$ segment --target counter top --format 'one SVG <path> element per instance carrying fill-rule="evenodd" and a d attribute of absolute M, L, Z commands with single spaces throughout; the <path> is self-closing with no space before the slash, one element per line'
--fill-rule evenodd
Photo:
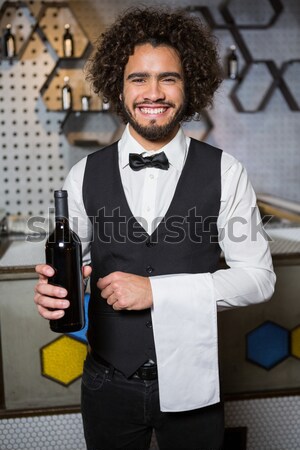
<path fill-rule="evenodd" d="M 0 280 L 19 279 L 37 278 L 34 268 L 36 264 L 44 263 L 45 259 L 44 252 L 46 237 L 42 240 L 36 241 L 31 237 L 20 236 L 16 237 L 10 237 L 2 238 L 0 242 Z M 266 230 L 270 240 L 270 245 L 274 266 L 287 265 L 300 265 L 300 227 L 285 227 L 283 228 L 269 228 Z"/>
<path fill-rule="evenodd" d="M 34 269 L 36 264 L 43 263 L 45 262 L 45 244 L 46 236 L 43 240 L 35 241 L 33 238 L 20 235 L 21 236 L 5 237 L 0 240 L 0 280 L 13 279 L 37 278 L 37 276 Z"/>

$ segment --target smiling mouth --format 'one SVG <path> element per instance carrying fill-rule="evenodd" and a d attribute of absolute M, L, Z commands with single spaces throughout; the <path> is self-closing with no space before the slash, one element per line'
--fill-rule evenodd
<path fill-rule="evenodd" d="M 168 108 L 166 107 L 152 108 L 154 107 L 139 107 L 140 111 L 144 114 L 154 115 L 161 114 L 162 114 L 167 111 Z"/>

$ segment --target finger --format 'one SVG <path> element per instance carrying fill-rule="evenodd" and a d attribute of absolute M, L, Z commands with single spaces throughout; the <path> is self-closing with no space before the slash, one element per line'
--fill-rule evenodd
<path fill-rule="evenodd" d="M 106 299 L 108 305 L 112 306 L 113 305 L 117 302 L 118 302 L 118 300 L 115 293 L 112 293 L 107 299 L 107 301 Z"/>
<path fill-rule="evenodd" d="M 106 276 L 98 279 L 97 285 L 101 290 L 108 286 L 108 285 L 121 279 L 126 275 L 126 276 L 128 275 L 124 273 L 119 271 L 115 271 L 117 272 L 113 272 Z"/>
<path fill-rule="evenodd" d="M 124 309 L 119 306 L 119 302 L 117 300 L 112 306 L 113 309 L 117 311 L 122 311 L 120 310 Z"/>
<path fill-rule="evenodd" d="M 52 285 L 48 283 L 44 283 L 40 282 L 35 286 L 35 292 L 39 294 L 51 297 L 65 298 L 67 295 L 67 290 L 61 287 Z"/>
<path fill-rule="evenodd" d="M 64 300 L 47 296 L 44 296 L 38 293 L 37 292 L 34 296 L 34 301 L 37 305 L 42 307 L 46 309 L 53 309 L 57 310 L 64 309 L 68 308 L 70 305 L 70 303 L 68 299 L 64 299 Z"/>
<path fill-rule="evenodd" d="M 99 278 L 97 282 L 97 286 L 100 290 L 104 290 L 111 282 L 110 275 L 107 276 L 102 278 Z"/>
<path fill-rule="evenodd" d="M 41 306 L 39 304 L 37 308 L 39 313 L 43 318 L 51 320 L 55 320 L 59 319 L 63 317 L 65 313 L 63 310 L 59 310 L 51 311 L 46 308 L 45 308 Z"/>
<path fill-rule="evenodd" d="M 45 264 L 40 264 L 35 267 L 36 274 L 37 273 L 40 277 L 42 279 L 46 279 L 49 277 L 53 276 L 55 272 L 54 273 L 54 269 L 49 265 Z"/>
<path fill-rule="evenodd" d="M 106 288 L 101 291 L 101 295 L 104 299 L 108 299 L 114 292 L 114 290 L 111 284 L 106 287 Z"/>

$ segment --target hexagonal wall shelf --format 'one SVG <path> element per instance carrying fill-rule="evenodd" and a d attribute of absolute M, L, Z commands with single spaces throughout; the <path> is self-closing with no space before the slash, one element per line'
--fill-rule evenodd
<path fill-rule="evenodd" d="M 290 91 L 291 99 L 289 105 L 291 110 L 300 111 L 300 90 L 299 86 L 300 72 L 300 59 L 294 59 L 290 60 L 283 64 L 282 69 L 282 79 L 284 80 Z"/>
<path fill-rule="evenodd" d="M 124 126 L 115 114 L 104 111 L 69 111 L 61 125 L 62 130 L 71 144 L 76 146 L 87 147 L 94 147 L 98 148 L 106 146 L 119 139 L 124 129 Z M 101 122 L 101 127 L 99 126 Z"/>
<path fill-rule="evenodd" d="M 87 351 L 87 345 L 80 341 L 69 336 L 63 335 L 41 348 L 41 353 L 42 375 L 64 386 L 68 386 L 77 379 L 82 376 L 83 366 Z"/>
<path fill-rule="evenodd" d="M 70 24 L 70 32 L 72 33 L 74 44 L 74 53 L 73 57 L 68 57 L 68 59 L 82 58 L 89 45 L 89 40 L 80 25 L 74 14 L 71 10 L 68 3 L 60 2 L 46 2 L 43 6 L 38 18 L 39 26 L 39 30 L 42 34 L 45 40 L 51 47 L 55 53 L 59 58 L 64 58 L 63 47 L 63 42 L 64 28 L 66 24 Z"/>
<path fill-rule="evenodd" d="M 96 95 L 90 94 L 89 86 L 85 79 L 83 69 L 85 62 L 83 59 L 76 60 L 60 59 L 57 63 L 44 84 L 41 88 L 40 92 L 43 101 L 48 111 L 62 112 L 66 113 L 67 112 L 62 110 L 62 88 L 64 84 L 64 77 L 68 76 L 70 80 L 69 84 L 72 90 L 73 105 L 72 108 L 73 111 L 81 111 L 82 107 L 81 102 L 81 96 L 86 95 L 91 95 L 91 110 L 101 110 L 101 101 Z"/>
<path fill-rule="evenodd" d="M 267 321 L 247 334 L 246 339 L 246 356 L 248 361 L 268 370 L 271 369 L 278 364 L 286 359 L 289 355 L 289 331 L 286 329 L 272 322 Z"/>
<path fill-rule="evenodd" d="M 25 2 L 13 2 L 5 1 L 0 10 L 0 28 L 1 32 L 5 29 L 8 24 L 11 24 L 11 31 L 15 39 L 16 53 L 15 57 L 11 58 L 7 58 L 4 54 L 3 46 L 0 46 L 0 59 L 7 59 L 12 60 L 21 58 L 22 55 L 30 39 L 36 25 L 36 20 Z"/>
<path fill-rule="evenodd" d="M 236 27 L 249 29 L 253 28 L 258 29 L 271 27 L 276 21 L 280 15 L 283 9 L 283 6 L 280 0 L 264 0 L 259 2 L 258 6 L 252 2 L 240 2 L 240 0 L 224 0 L 220 5 L 219 9 L 223 16 L 227 24 L 231 25 L 235 24 Z M 240 15 L 241 11 L 243 13 L 247 7 L 252 8 L 248 14 L 246 18 L 255 16 L 255 9 L 260 8 L 265 13 L 266 19 L 264 23 L 256 22 L 245 24 L 247 23 L 239 23 L 235 20 L 235 16 Z"/>
<path fill-rule="evenodd" d="M 247 64 L 241 73 L 238 81 L 230 92 L 230 97 L 237 110 L 241 112 L 256 112 L 262 110 L 265 106 L 265 98 L 266 94 L 272 85 L 273 79 L 270 67 L 271 62 L 265 61 L 252 62 L 254 63 Z"/>

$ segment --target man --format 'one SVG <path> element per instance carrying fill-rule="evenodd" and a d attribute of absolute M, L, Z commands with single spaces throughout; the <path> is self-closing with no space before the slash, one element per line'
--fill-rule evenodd
<path fill-rule="evenodd" d="M 91 290 L 88 337 L 90 350 L 86 360 L 82 380 L 82 412 L 85 436 L 88 450 L 113 449 L 140 450 L 148 448 L 154 427 L 160 449 L 208 450 L 221 448 L 223 436 L 223 408 L 219 393 L 217 346 L 217 308 L 243 306 L 266 300 L 272 296 L 275 280 L 268 244 L 261 230 L 255 195 L 242 165 L 225 152 L 185 136 L 180 125 L 181 121 L 191 118 L 212 103 L 213 94 L 222 80 L 214 40 L 196 19 L 179 12 L 170 13 L 153 9 L 137 9 L 126 13 L 104 33 L 88 66 L 88 77 L 95 91 L 108 99 L 128 125 L 120 141 L 85 158 L 73 167 L 63 187 L 68 190 L 70 217 L 79 224 L 77 230 L 84 242 L 84 262 L 92 265 L 84 267 L 84 276 L 91 276 Z M 40 265 L 35 269 L 39 275 L 35 298 L 40 314 L 47 319 L 58 319 L 69 305 L 66 291 L 48 284 L 47 279 L 54 272 L 49 266 Z M 218 264 L 222 248 L 229 268 L 221 271 Z"/>

